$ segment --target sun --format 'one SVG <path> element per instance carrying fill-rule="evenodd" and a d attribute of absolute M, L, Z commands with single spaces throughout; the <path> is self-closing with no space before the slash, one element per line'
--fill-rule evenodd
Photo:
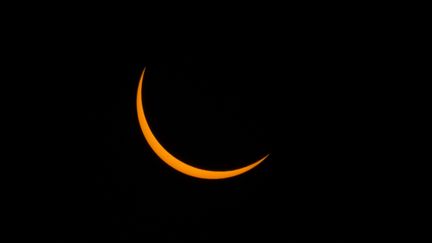
<path fill-rule="evenodd" d="M 136 103 L 139 123 L 144 136 L 151 148 L 156 154 L 159 158 L 171 167 L 176 170 L 186 175 L 198 178 L 205 179 L 223 179 L 232 177 L 240 175 L 252 169 L 258 165 L 266 159 L 270 155 L 268 154 L 257 161 L 246 166 L 237 169 L 222 171 L 207 170 L 195 167 L 188 164 L 178 159 L 170 153 L 162 146 L 153 133 L 146 118 L 142 101 L 142 89 L 145 71 L 145 67 L 142 73 L 138 87 Z"/>

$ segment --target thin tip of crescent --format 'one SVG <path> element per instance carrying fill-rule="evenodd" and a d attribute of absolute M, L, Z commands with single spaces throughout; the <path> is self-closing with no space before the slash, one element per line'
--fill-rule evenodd
<path fill-rule="evenodd" d="M 139 81 L 142 81 L 146 70 L 146 67 L 144 67 L 141 75 L 141 80 Z"/>

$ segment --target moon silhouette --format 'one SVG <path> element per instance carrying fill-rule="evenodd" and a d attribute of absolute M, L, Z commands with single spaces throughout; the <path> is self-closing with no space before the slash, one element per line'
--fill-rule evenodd
<path fill-rule="evenodd" d="M 178 159 L 167 151 L 160 143 L 155 136 L 151 130 L 148 122 L 146 118 L 142 102 L 142 85 L 146 68 L 144 68 L 139 82 L 137 96 L 137 110 L 139 123 L 144 136 L 151 148 L 156 154 L 159 158 L 171 167 L 176 170 L 189 176 L 204 179 L 223 179 L 232 177 L 237 176 L 246 172 L 252 169 L 258 165 L 266 159 L 270 155 L 268 154 L 257 161 L 253 163 L 243 167 L 236 169 L 224 171 L 218 171 L 201 169 L 190 165 Z"/>

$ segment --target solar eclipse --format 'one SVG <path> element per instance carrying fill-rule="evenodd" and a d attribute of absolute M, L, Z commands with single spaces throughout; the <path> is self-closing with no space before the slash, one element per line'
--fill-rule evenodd
<path fill-rule="evenodd" d="M 231 170 L 220 171 L 212 170 L 208 170 L 192 166 L 180 160 L 167 151 L 165 147 L 160 143 L 153 133 L 149 125 L 149 123 L 146 117 L 142 100 L 142 93 L 143 83 L 145 72 L 145 67 L 140 78 L 137 94 L 137 111 L 139 123 L 144 136 L 146 140 L 150 147 L 161 160 L 174 169 L 186 175 L 198 178 L 205 179 L 224 179 L 240 175 L 249 171 L 257 166 L 267 158 L 269 154 L 266 155 L 257 161 L 243 167 Z"/>

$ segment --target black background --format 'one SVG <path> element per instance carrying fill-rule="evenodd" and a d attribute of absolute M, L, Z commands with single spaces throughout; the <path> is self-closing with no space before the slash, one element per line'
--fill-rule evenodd
<path fill-rule="evenodd" d="M 16 142 L 30 148 L 28 153 L 41 159 L 35 167 L 34 179 L 28 185 L 35 194 L 29 197 L 43 222 L 45 232 L 58 242 L 191 242 L 247 241 L 251 240 L 299 242 L 313 239 L 346 240 L 380 231 L 379 196 L 382 192 L 377 179 L 378 167 L 374 154 L 379 148 L 380 137 L 375 132 L 380 106 L 375 102 L 377 89 L 373 76 L 379 54 L 372 51 L 374 41 L 362 34 L 356 22 L 344 22 L 342 17 L 290 15 L 279 13 L 270 19 L 259 14 L 253 18 L 239 17 L 234 21 L 223 21 L 217 18 L 201 24 L 195 17 L 185 22 L 170 21 L 166 26 L 160 18 L 124 19 L 120 22 L 102 19 L 80 24 L 70 20 L 59 27 L 46 26 L 50 19 L 41 24 L 28 24 L 28 38 L 11 61 L 20 64 L 15 73 L 15 79 L 26 78 L 23 90 L 29 101 L 22 106 L 29 108 L 20 127 L 30 138 Z M 163 145 L 176 156 L 198 167 L 218 170 L 238 168 L 270 152 L 270 157 L 250 172 L 232 179 L 211 181 L 188 177 L 167 166 L 151 151 L 142 134 L 137 119 L 135 102 L 139 75 L 147 67 L 143 93 L 150 124 Z"/>

